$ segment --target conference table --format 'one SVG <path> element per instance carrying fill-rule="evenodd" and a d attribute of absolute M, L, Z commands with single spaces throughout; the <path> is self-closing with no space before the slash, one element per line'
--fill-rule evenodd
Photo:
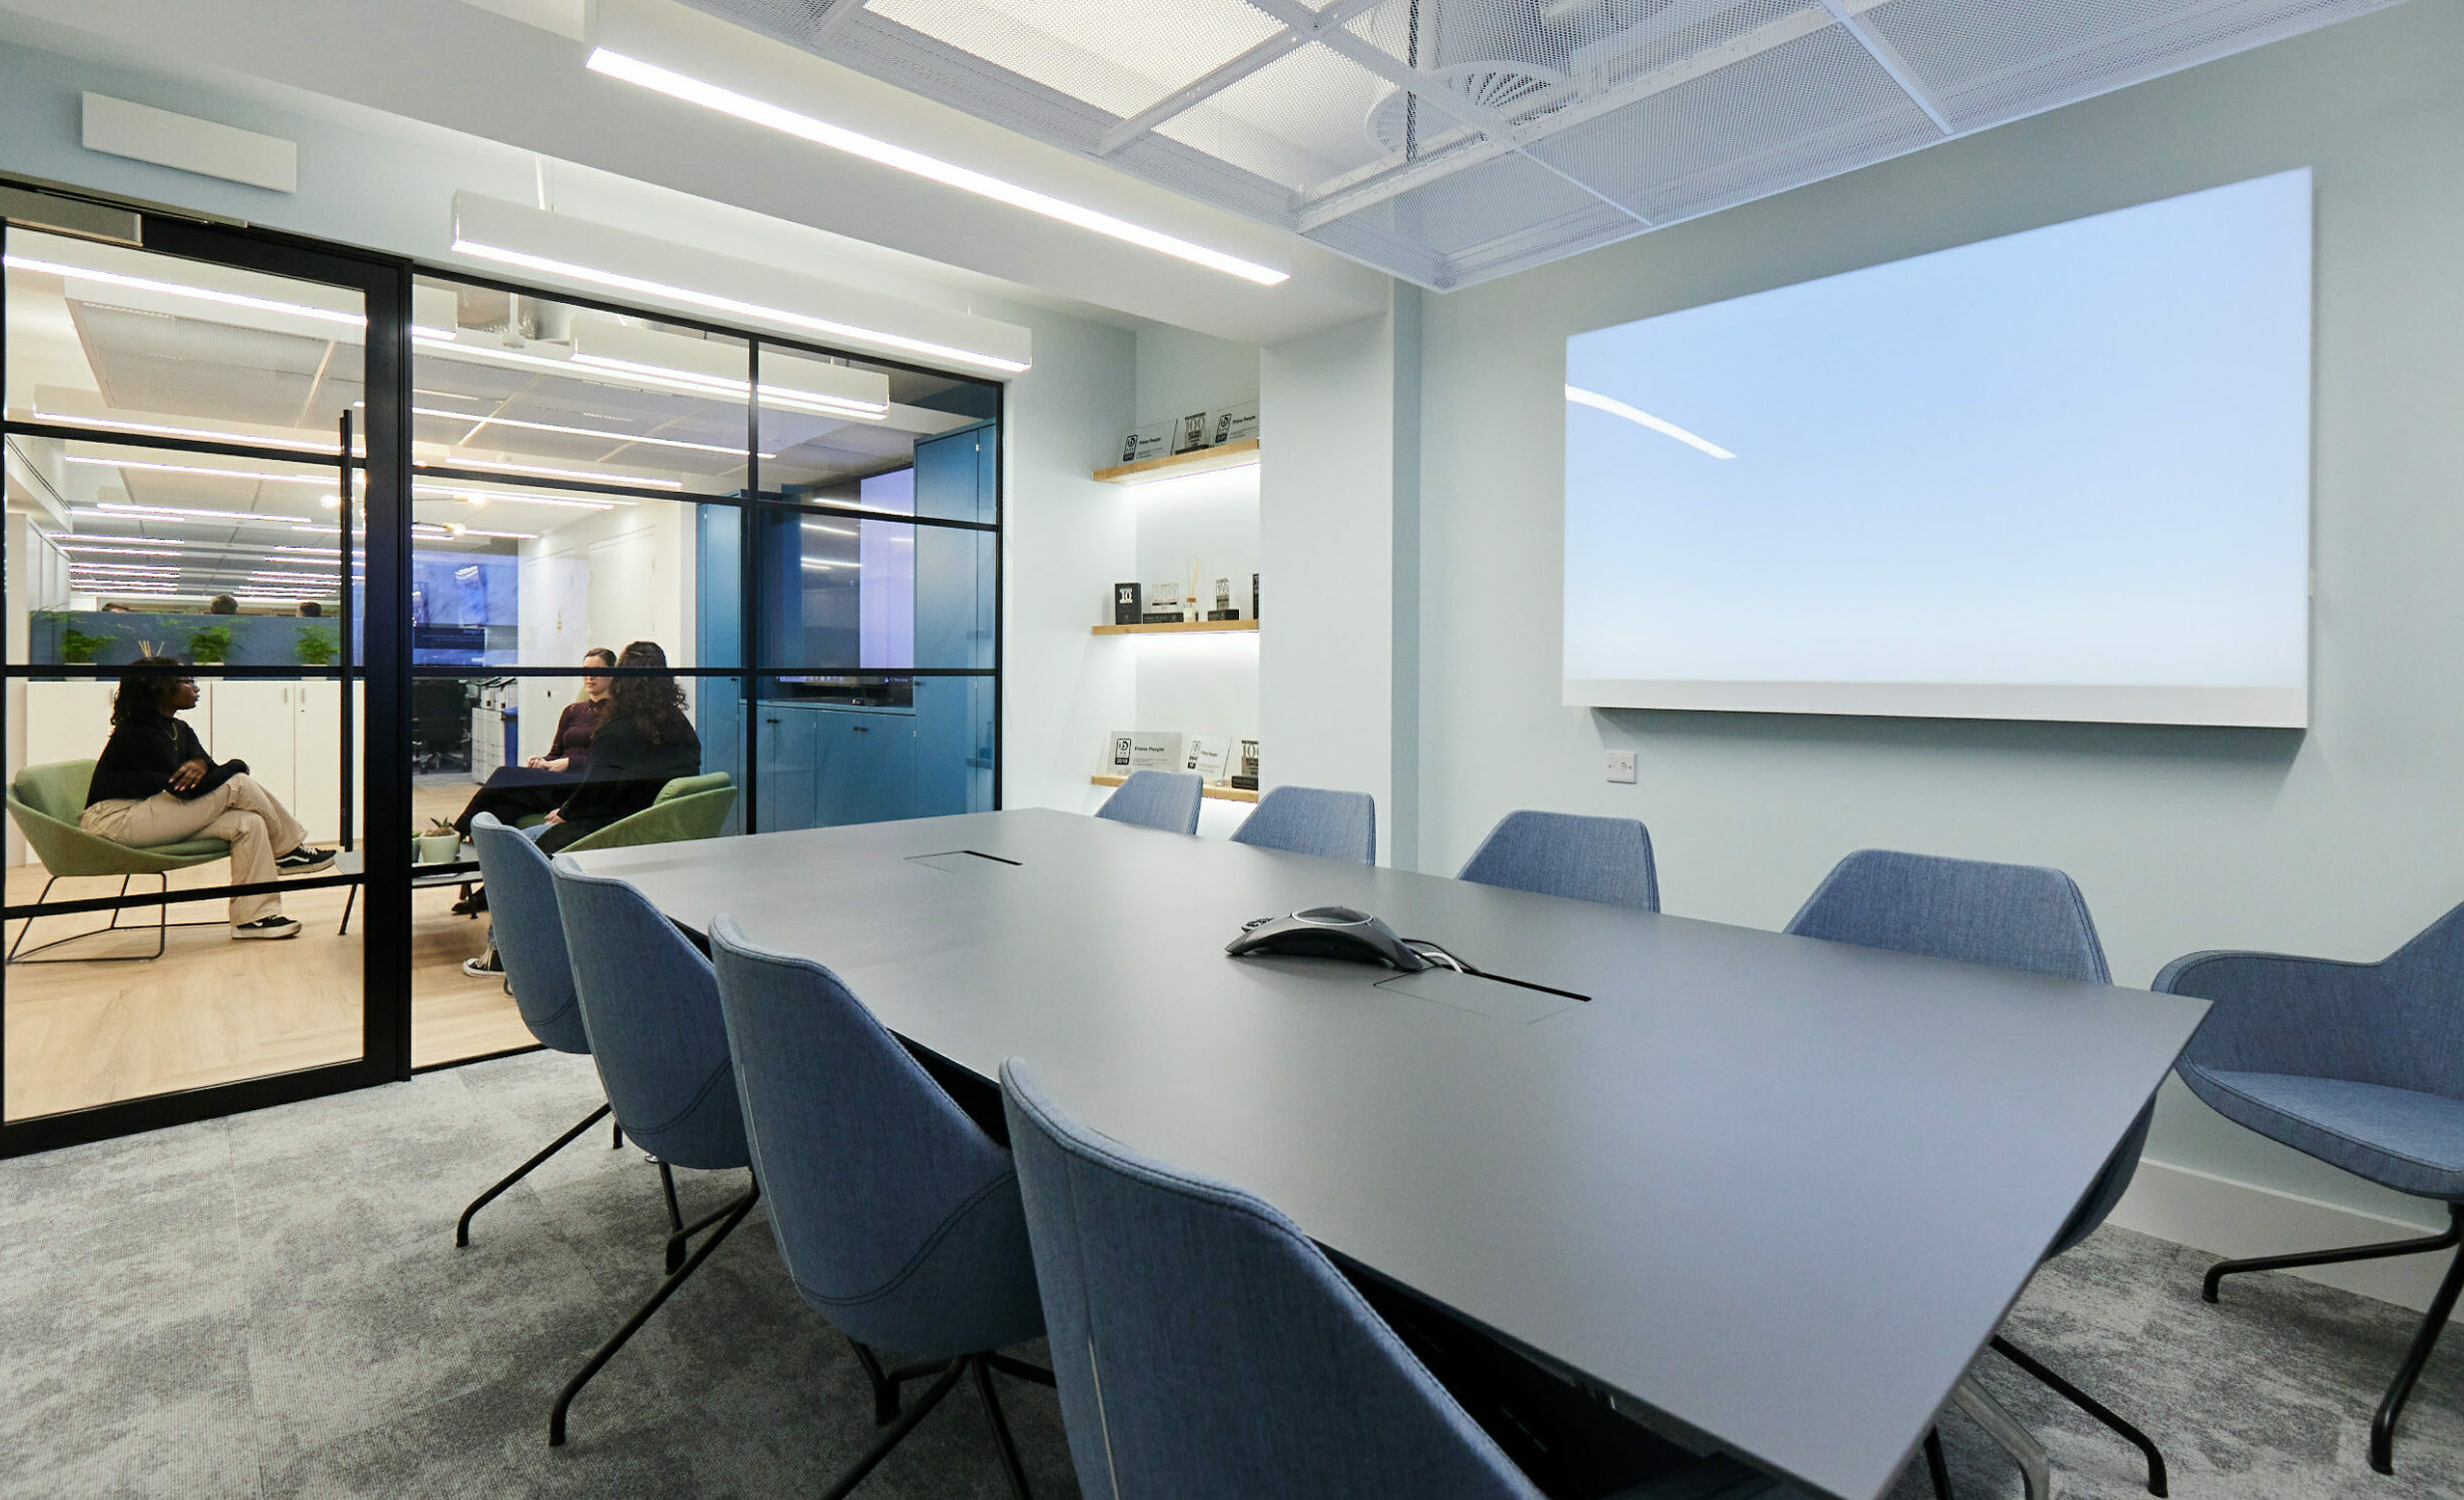
<path fill-rule="evenodd" d="M 1779 934 L 1169 833 L 1054 810 L 1022 809 L 571 854 L 587 872 L 624 878 L 689 931 L 729 913 L 755 944 L 826 963 L 897 1034 L 989 1079 L 1009 1055 L 1027 1059 L 1067 1110 L 1130 1147 L 1261 1194 L 1323 1245 L 1595 1388 L 1657 1430 L 1841 1500 L 1885 1492 L 2205 1013 L 2206 1002 Z M 1228 958 L 1222 949 L 1249 919 L 1331 902 L 1355 906 L 1514 984 L 1437 969 L 1417 974 L 1312 957 Z"/>

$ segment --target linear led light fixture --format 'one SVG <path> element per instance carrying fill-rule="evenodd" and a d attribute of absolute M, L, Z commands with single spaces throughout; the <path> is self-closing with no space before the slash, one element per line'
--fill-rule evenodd
<path fill-rule="evenodd" d="M 154 548 L 140 548 L 69 543 L 54 543 L 57 549 L 64 552 L 102 554 L 121 556 L 180 557 L 181 553 L 168 547 Z M 81 559 L 71 559 L 73 564 L 83 565 Z"/>
<path fill-rule="evenodd" d="M 1288 280 L 1290 274 L 1205 246 L 773 105 L 600 46 L 587 62 L 588 69 L 900 171 L 1264 286 L 1276 286 Z"/>
<path fill-rule="evenodd" d="M 575 362 L 664 381 L 702 385 L 711 393 L 741 402 L 748 391 L 746 350 L 735 344 L 640 327 L 612 317 L 585 314 L 572 320 L 571 335 Z M 831 413 L 869 420 L 885 418 L 890 408 L 889 384 L 885 374 L 798 356 L 785 351 L 763 350 L 759 396 L 765 405 L 801 401 Z"/>
<path fill-rule="evenodd" d="M 287 474 L 208 467 L 85 455 L 66 455 L 64 461 L 72 465 L 113 468 L 259 482 L 322 485 L 331 482 L 327 476 Z"/>
<path fill-rule="evenodd" d="M 1686 444 L 1716 459 L 1727 460 L 1736 458 L 1735 454 L 1684 429 L 1613 398 L 1570 385 L 1564 387 L 1567 402 L 1589 407 L 1636 424 Z"/>
<path fill-rule="evenodd" d="M 823 283 L 793 273 L 466 192 L 456 194 L 453 250 L 462 254 L 762 323 L 786 326 L 830 340 L 869 344 L 936 361 L 1007 374 L 1021 373 L 1031 366 L 1027 329 Z"/>
<path fill-rule="evenodd" d="M 103 517 L 122 520 L 194 522 L 239 525 L 275 526 L 290 529 L 302 525 L 298 519 L 275 514 L 241 512 L 113 502 L 99 502 L 92 508 L 72 508 L 70 514 Z"/>
<path fill-rule="evenodd" d="M 332 457 L 338 453 L 334 447 L 301 441 L 111 418 L 52 412 L 38 408 L 32 412 L 32 420 L 75 425 L 131 434 L 195 439 Z"/>
<path fill-rule="evenodd" d="M 357 329 L 366 328 L 366 316 L 266 298 L 20 256 L 12 255 L 4 257 L 6 269 L 31 271 L 154 294 L 172 296 L 254 311 L 280 314 Z"/>
<path fill-rule="evenodd" d="M 802 529 L 809 532 L 846 537 L 855 537 L 860 534 L 855 530 L 811 521 L 801 522 Z"/>
<path fill-rule="evenodd" d="M 448 499 L 476 506 L 494 502 L 541 505 L 602 512 L 620 507 L 629 507 L 633 502 L 615 500 L 584 500 L 546 497 L 524 492 L 473 490 L 414 483 L 413 490 L 414 498 Z"/>
<path fill-rule="evenodd" d="M 414 345 L 452 358 L 609 384 L 624 385 L 702 398 L 720 398 L 742 403 L 748 390 L 742 380 L 724 383 L 647 366 L 627 371 L 604 359 L 595 370 L 590 363 L 573 357 L 550 357 L 452 337 L 435 337 L 415 333 Z M 762 397 L 765 408 L 849 420 L 875 419 L 885 413 L 830 400 L 824 396 L 782 388 L 763 382 Z"/>
<path fill-rule="evenodd" d="M 475 537 L 506 540 L 529 541 L 539 539 L 536 534 L 476 529 L 457 524 L 450 527 L 450 534 L 455 537 Z"/>
<path fill-rule="evenodd" d="M 474 430 L 492 426 L 593 438 L 620 444 L 636 444 L 739 457 L 744 453 L 743 445 L 727 446 L 572 426 L 414 406 L 412 410 L 415 416 L 452 420 L 473 425 Z M 775 458 L 776 454 L 763 454 L 764 459 Z M 423 336 L 433 338 L 437 336 L 432 332 Z"/>
<path fill-rule="evenodd" d="M 473 469 L 487 472 L 624 485 L 631 487 L 681 491 L 683 482 L 597 471 L 588 471 L 502 461 L 492 461 L 455 457 L 441 463 L 418 463 L 416 469 L 445 468 Z"/>

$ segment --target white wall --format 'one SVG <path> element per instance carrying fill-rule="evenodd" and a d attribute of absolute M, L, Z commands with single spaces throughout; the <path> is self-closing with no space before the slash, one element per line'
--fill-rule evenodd
<path fill-rule="evenodd" d="M 1877 845 L 2058 865 L 2080 880 L 2121 983 L 2145 984 L 2170 957 L 2206 947 L 2257 947 L 2365 958 L 2380 956 L 2464 895 L 2464 596 L 2454 583 L 2464 541 L 2464 7 L 2410 5 L 1427 304 L 1423 448 L 1422 868 L 1452 869 L 1499 814 L 1517 805 L 1642 816 L 1654 830 L 1669 910 L 1765 927 L 1782 925 L 1832 862 L 1854 847 Z M 1558 706 L 1564 341 L 1569 334 L 2302 165 L 2316 168 L 2318 221 L 2315 458 L 2314 729 L 2296 733 L 1585 711 Z M 2426 1204 L 2384 1193 L 2233 1127 L 2169 1084 L 2150 1159 L 2241 1183 L 2426 1223 Z M 1604 782 L 1603 747 L 1637 750 L 1639 785 Z"/>

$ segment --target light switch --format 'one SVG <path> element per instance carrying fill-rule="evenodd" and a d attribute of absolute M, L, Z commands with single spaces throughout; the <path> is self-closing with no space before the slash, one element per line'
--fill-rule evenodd
<path fill-rule="evenodd" d="M 1606 751 L 1606 770 L 1607 780 L 1614 783 L 1635 783 L 1638 779 L 1636 751 L 1630 750 L 1612 750 Z"/>

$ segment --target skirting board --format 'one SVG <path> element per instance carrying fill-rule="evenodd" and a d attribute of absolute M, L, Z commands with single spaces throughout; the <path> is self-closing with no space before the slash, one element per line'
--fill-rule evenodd
<path fill-rule="evenodd" d="M 2432 1235 L 2446 1226 L 2430 1218 L 2440 1210 L 2425 1200 L 2423 1220 L 2398 1220 L 2143 1158 L 2130 1188 L 2109 1217 L 2115 1225 L 2230 1258 L 2284 1253 Z M 2454 1252 L 2444 1252 L 2295 1270 L 2291 1274 L 2421 1311 L 2425 1311 Z"/>

